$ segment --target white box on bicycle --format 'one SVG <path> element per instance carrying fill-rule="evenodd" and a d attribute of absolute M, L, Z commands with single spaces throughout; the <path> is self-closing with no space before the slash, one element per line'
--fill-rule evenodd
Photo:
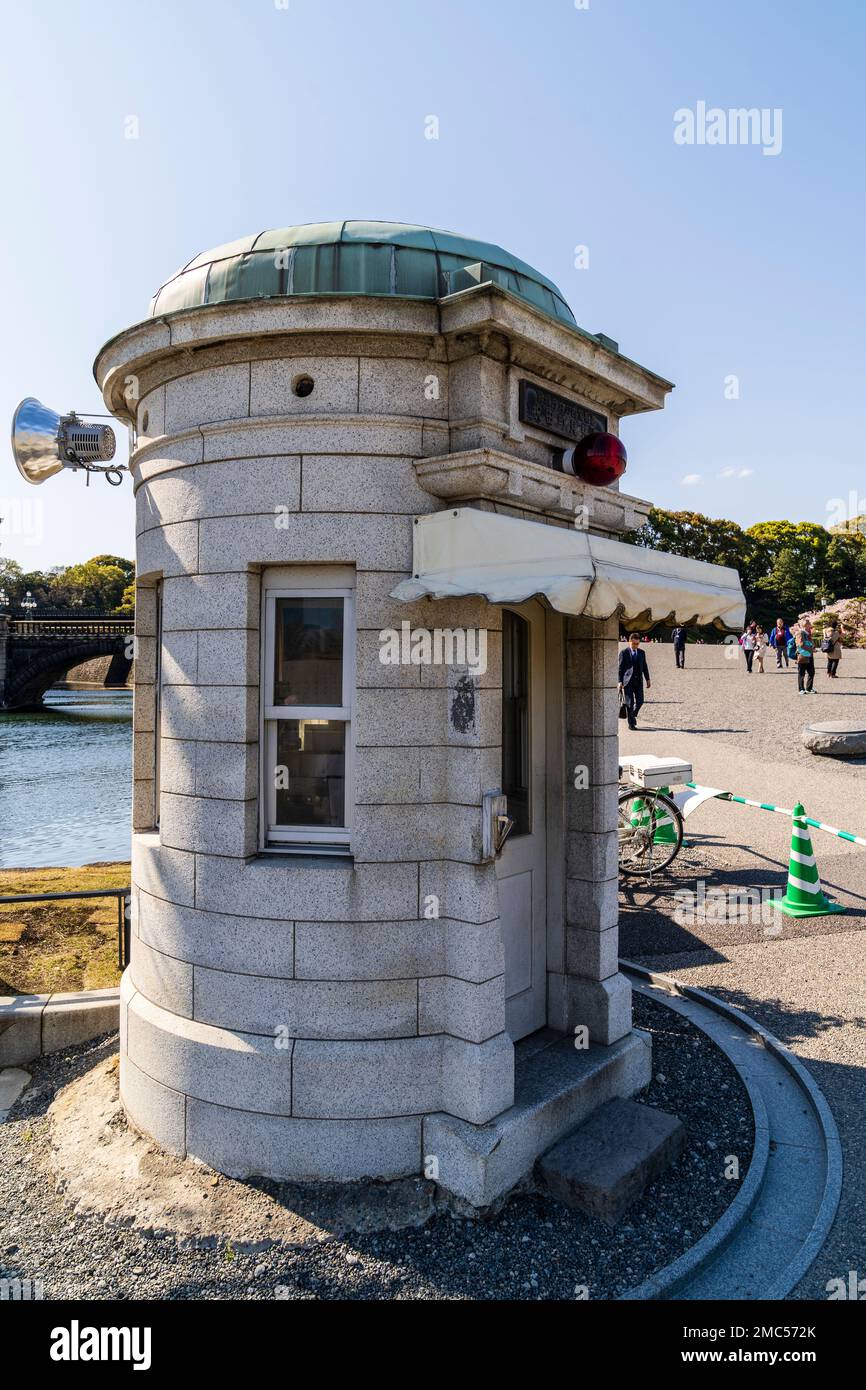
<path fill-rule="evenodd" d="M 647 789 L 668 786 L 684 785 L 693 780 L 693 772 L 691 763 L 679 758 L 646 754 L 621 757 L 622 780 Z"/>

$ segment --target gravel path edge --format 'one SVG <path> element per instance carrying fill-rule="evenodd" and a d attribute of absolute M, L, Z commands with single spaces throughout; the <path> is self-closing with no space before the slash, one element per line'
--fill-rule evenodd
<path fill-rule="evenodd" d="M 838 1130 L 826 1099 L 805 1066 L 767 1028 L 740 1009 L 726 1003 L 709 992 L 620 957 L 621 971 L 709 1008 L 736 1024 L 742 1031 L 754 1033 L 791 1074 L 811 1106 L 823 1135 L 826 1151 L 826 1179 L 819 1210 L 799 1253 L 764 1296 L 770 1301 L 783 1300 L 808 1270 L 828 1237 L 840 1201 L 843 1176 L 843 1154 Z M 620 1300 L 667 1298 L 726 1246 L 747 1217 L 758 1196 L 765 1175 L 769 1144 L 769 1133 L 764 1102 L 734 1059 L 729 1057 L 747 1091 L 755 1119 L 755 1146 L 748 1174 L 740 1192 L 710 1232 L 680 1258 L 633 1289 L 620 1295 Z M 755 1160 L 760 1159 L 759 1145 L 765 1149 L 760 1173 Z"/>

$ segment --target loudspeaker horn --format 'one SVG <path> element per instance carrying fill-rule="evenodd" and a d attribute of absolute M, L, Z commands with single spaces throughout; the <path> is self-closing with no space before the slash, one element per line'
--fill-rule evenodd
<path fill-rule="evenodd" d="M 31 396 L 20 403 L 14 414 L 12 428 L 12 448 L 18 470 L 28 483 L 40 484 L 63 469 L 84 469 L 88 472 L 103 472 L 114 485 L 122 481 L 121 468 L 103 466 L 114 457 L 116 444 L 114 432 L 108 425 L 85 423 L 74 411 L 61 415 Z"/>

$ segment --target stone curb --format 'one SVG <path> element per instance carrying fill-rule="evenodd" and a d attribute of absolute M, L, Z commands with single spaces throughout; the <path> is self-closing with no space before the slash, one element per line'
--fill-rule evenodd
<path fill-rule="evenodd" d="M 667 1299 L 688 1279 L 692 1277 L 727 1245 L 755 1206 L 765 1178 L 769 1154 L 769 1121 L 763 1099 L 748 1076 L 742 1074 L 736 1069 L 746 1090 L 753 1115 L 755 1139 L 748 1171 L 735 1198 L 713 1227 L 693 1246 L 676 1260 L 655 1273 L 641 1284 L 620 1295 L 619 1300 Z M 633 973 L 653 983 L 677 984 L 667 977 L 657 976 L 621 959 L 620 967 L 626 974 Z"/>
<path fill-rule="evenodd" d="M 40 1057 L 89 1040 L 119 1027 L 119 987 L 64 993 L 6 996 L 0 998 L 0 1067 L 19 1066 Z"/>
<path fill-rule="evenodd" d="M 744 1030 L 758 1036 L 766 1049 L 789 1071 L 810 1104 L 825 1142 L 826 1176 L 823 1195 L 815 1221 L 798 1254 L 762 1297 L 766 1300 L 777 1301 L 785 1298 L 810 1266 L 829 1235 L 841 1194 L 843 1166 L 842 1151 L 837 1127 L 824 1096 L 803 1064 L 765 1027 L 739 1009 L 698 988 L 620 958 L 620 968 L 626 973 L 710 1008 Z M 747 1218 L 760 1193 L 766 1171 L 769 1146 L 769 1129 L 764 1102 L 734 1059 L 730 1058 L 747 1090 L 755 1119 L 755 1148 L 747 1177 L 738 1195 L 714 1227 L 691 1250 L 641 1284 L 621 1295 L 621 1299 L 667 1298 L 723 1250 Z"/>

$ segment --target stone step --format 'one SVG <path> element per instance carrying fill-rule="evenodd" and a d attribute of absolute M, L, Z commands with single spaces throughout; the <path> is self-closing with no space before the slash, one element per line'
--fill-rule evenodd
<path fill-rule="evenodd" d="M 536 1171 L 540 1183 L 553 1197 L 572 1208 L 615 1224 L 631 1204 L 641 1196 L 646 1186 L 680 1156 L 687 1134 L 678 1117 L 628 1099 L 617 1098 L 600 1107 L 577 1129 L 560 1141 L 539 1160 Z"/>
<path fill-rule="evenodd" d="M 424 1123 L 425 1172 L 437 1171 L 439 1184 L 477 1209 L 489 1206 L 530 1173 L 536 1160 L 608 1100 L 631 1096 L 651 1082 L 651 1040 L 648 1034 L 635 1030 L 609 1047 L 594 1045 L 586 1049 L 575 1049 L 573 1037 L 562 1037 L 533 1051 L 518 1044 L 514 1105 L 485 1125 L 474 1125 L 445 1114 L 428 1115 Z"/>
<path fill-rule="evenodd" d="M 0 1069 L 0 1123 L 5 1122 L 9 1112 L 17 1100 L 29 1084 L 31 1079 L 30 1073 L 21 1068 L 9 1067 Z"/>

